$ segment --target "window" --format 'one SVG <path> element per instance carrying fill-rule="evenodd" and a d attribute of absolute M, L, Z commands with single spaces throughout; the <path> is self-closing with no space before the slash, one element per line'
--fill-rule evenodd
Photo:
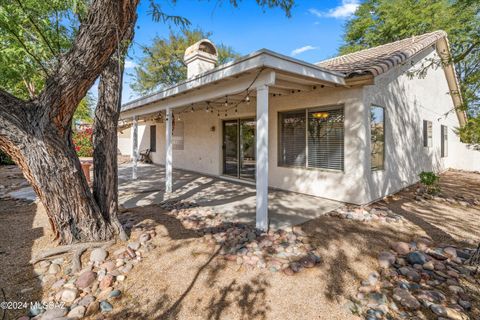
<path fill-rule="evenodd" d="M 384 117 L 385 113 L 384 108 L 376 106 L 372 106 L 370 110 L 370 114 L 371 118 L 370 122 L 371 128 L 371 166 L 372 170 L 384 170 L 385 135 L 384 137 L 385 128 L 384 130 L 385 121 Z"/>
<path fill-rule="evenodd" d="M 340 170 L 344 170 L 344 115 L 343 108 L 318 108 L 306 109 L 289 112 L 279 113 L 279 165 L 284 166 L 289 166 L 313 168 Z"/>
<path fill-rule="evenodd" d="M 151 152 L 155 152 L 156 150 L 156 127 L 157 126 L 154 125 L 150 126 L 150 150 Z"/>
<path fill-rule="evenodd" d="M 448 127 L 443 125 L 441 127 L 441 157 L 447 157 L 448 155 Z"/>
<path fill-rule="evenodd" d="M 424 147 L 432 147 L 433 143 L 432 142 L 432 122 L 427 120 L 424 120 L 423 123 L 423 131 L 424 143 Z"/>

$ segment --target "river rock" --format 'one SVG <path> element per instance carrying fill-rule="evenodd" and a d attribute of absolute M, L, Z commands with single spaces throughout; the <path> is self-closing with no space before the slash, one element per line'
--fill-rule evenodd
<path fill-rule="evenodd" d="M 412 310 L 416 310 L 420 308 L 420 304 L 416 298 L 412 295 L 410 293 L 408 290 L 400 288 L 395 288 L 393 291 L 393 299 L 398 302 L 403 306 L 408 309 Z"/>
<path fill-rule="evenodd" d="M 105 249 L 101 248 L 97 248 L 93 250 L 92 251 L 90 255 L 90 260 L 91 262 L 100 263 L 104 261 L 108 255 L 108 253 Z"/>
<path fill-rule="evenodd" d="M 455 248 L 451 247 L 447 247 L 443 249 L 444 253 L 450 258 L 456 258 L 457 256 L 457 250 Z"/>
<path fill-rule="evenodd" d="M 386 269 L 393 265 L 395 262 L 396 256 L 389 252 L 381 252 L 378 257 L 379 266 Z"/>
<path fill-rule="evenodd" d="M 52 309 L 48 309 L 42 314 L 41 319 L 44 320 L 52 320 L 63 317 L 67 314 L 67 310 L 64 308 L 50 308 Z"/>
<path fill-rule="evenodd" d="M 96 273 L 92 271 L 86 271 L 80 275 L 76 281 L 75 284 L 78 288 L 83 289 L 89 286 L 95 281 L 96 277 Z"/>
<path fill-rule="evenodd" d="M 84 315 L 87 307 L 83 306 L 80 305 L 72 309 L 71 310 L 67 315 L 68 318 L 75 319 L 81 319 Z"/>
<path fill-rule="evenodd" d="M 408 262 L 412 265 L 418 264 L 421 265 L 425 264 L 427 262 L 426 258 L 424 254 L 418 251 L 415 251 L 408 254 L 407 254 L 406 258 Z"/>
<path fill-rule="evenodd" d="M 54 263 L 52 263 L 49 267 L 48 272 L 50 274 L 54 274 L 52 275 L 59 273 L 61 269 L 59 265 Z"/>
<path fill-rule="evenodd" d="M 128 244 L 128 248 L 133 249 L 131 250 L 137 251 L 140 247 L 140 243 L 138 242 L 132 242 Z"/>
<path fill-rule="evenodd" d="M 410 247 L 408 243 L 404 242 L 394 242 L 391 247 L 394 251 L 401 255 L 404 255 L 410 252 Z"/>
<path fill-rule="evenodd" d="M 113 310 L 113 306 L 108 302 L 104 300 L 100 302 L 100 309 L 102 313 L 107 313 L 112 311 Z"/>
<path fill-rule="evenodd" d="M 67 288 L 62 291 L 61 298 L 62 301 L 67 303 L 71 303 L 77 298 L 78 292 L 76 289 Z"/>
<path fill-rule="evenodd" d="M 110 287 L 112 285 L 114 278 L 112 275 L 106 275 L 102 280 L 99 285 L 100 290 L 101 289 L 104 289 Z"/>
<path fill-rule="evenodd" d="M 98 301 L 94 301 L 88 305 L 85 316 L 90 316 L 96 313 L 97 313 L 100 308 L 100 305 Z"/>

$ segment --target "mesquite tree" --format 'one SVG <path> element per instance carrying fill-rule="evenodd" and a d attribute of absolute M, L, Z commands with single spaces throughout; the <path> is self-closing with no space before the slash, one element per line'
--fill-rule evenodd
<path fill-rule="evenodd" d="M 71 137 L 72 133 L 71 128 L 72 118 L 77 106 L 94 82 L 110 62 L 110 58 L 116 51 L 120 39 L 124 38 L 135 22 L 138 0 L 93 0 L 76 36 L 71 49 L 59 57 L 57 64 L 50 72 L 44 89 L 39 95 L 27 101 L 0 90 L 0 148 L 12 157 L 19 166 L 39 197 L 46 209 L 55 238 L 61 243 L 70 243 L 80 241 L 89 241 L 110 239 L 116 232 L 107 213 L 102 213 L 88 186 L 75 152 Z"/>
<path fill-rule="evenodd" d="M 8 12 L 14 5 L 11 1 L 0 0 L 0 41 L 9 48 L 10 42 L 3 43 L 5 33 L 19 46 L 5 59 L 5 54 L 0 57 L 0 142 L 0 149 L 10 155 L 23 172 L 45 207 L 56 240 L 61 244 L 76 242 L 105 240 L 111 238 L 117 233 L 122 237 L 122 229 L 117 217 L 117 194 L 116 131 L 121 98 L 121 85 L 126 49 L 133 36 L 133 30 L 139 0 L 102 0 L 72 1 L 75 7 L 83 3 L 88 10 L 82 17 L 80 26 L 68 51 L 64 52 L 60 35 L 68 37 L 69 32 L 63 34 L 62 8 L 70 6 L 70 1 L 52 1 L 48 3 L 32 0 L 15 0 L 16 12 Z M 94 135 L 94 179 L 93 194 L 89 189 L 72 142 L 72 117 L 79 103 L 100 75 L 99 100 L 95 114 Z M 181 17 L 165 15 L 155 0 L 150 0 L 153 20 L 172 21 L 177 24 L 183 24 L 185 20 Z M 261 7 L 281 7 L 289 15 L 294 0 L 270 1 L 256 0 Z M 45 14 L 42 20 L 28 13 L 26 2 L 34 7 L 38 16 L 41 6 L 54 10 L 55 25 L 49 25 L 50 14 Z M 43 83 L 36 73 L 31 71 L 33 64 L 45 73 L 47 79 L 40 93 L 36 94 L 37 85 Z M 27 87 L 29 99 L 17 93 L 19 81 Z M 22 61 L 21 68 L 13 69 L 8 66 L 13 62 Z M 48 36 L 53 33 L 57 35 L 55 43 L 50 43 Z M 27 27 L 36 34 L 29 34 L 23 39 Z M 237 0 L 229 0 L 233 6 L 237 6 Z M 1 88 L 6 86 L 12 88 L 7 92 Z M 12 21 L 18 21 L 17 25 L 11 25 Z"/>
<path fill-rule="evenodd" d="M 105 220 L 110 223 L 122 240 L 126 240 L 127 237 L 117 217 L 118 213 L 118 177 L 117 154 L 117 130 L 118 122 L 121 106 L 121 96 L 123 79 L 124 63 L 128 48 L 133 38 L 134 23 L 133 22 L 125 34 L 115 54 L 110 58 L 109 62 L 103 71 L 100 77 L 99 88 L 99 98 L 95 111 L 94 130 L 93 134 L 94 140 L 94 148 L 93 157 L 94 165 L 93 194 L 96 201 L 100 208 Z"/>

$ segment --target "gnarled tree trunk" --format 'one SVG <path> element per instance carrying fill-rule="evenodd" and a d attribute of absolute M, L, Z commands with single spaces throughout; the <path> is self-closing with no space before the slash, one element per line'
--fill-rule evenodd
<path fill-rule="evenodd" d="M 8 154 L 19 165 L 27 179 L 31 184 L 45 207 L 56 238 L 62 244 L 83 241 L 97 241 L 111 238 L 115 234 L 110 220 L 105 218 L 90 191 L 83 173 L 71 139 L 71 126 L 73 113 L 81 100 L 108 63 L 118 44 L 118 35 L 121 39 L 135 21 L 138 0 L 93 0 L 90 6 L 89 12 L 76 37 L 71 50 L 61 57 L 51 77 L 47 80 L 45 88 L 35 99 L 25 102 L 0 89 L 0 148 Z"/>
<path fill-rule="evenodd" d="M 110 59 L 106 67 L 100 77 L 98 102 L 95 111 L 95 115 L 93 135 L 94 139 L 94 151 L 93 155 L 94 166 L 93 194 L 105 219 L 113 225 L 115 233 L 123 240 L 127 240 L 127 236 L 118 219 L 118 176 L 117 153 L 117 128 L 121 105 L 124 64 L 125 57 L 130 43 L 133 38 L 133 23 L 132 27 L 127 31 L 119 49 Z"/>

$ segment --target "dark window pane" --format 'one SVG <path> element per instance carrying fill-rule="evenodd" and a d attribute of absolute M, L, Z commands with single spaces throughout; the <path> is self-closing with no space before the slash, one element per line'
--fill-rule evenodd
<path fill-rule="evenodd" d="M 448 127 L 443 125 L 441 127 L 441 157 L 447 157 L 448 155 Z"/>
<path fill-rule="evenodd" d="M 302 111 L 287 112 L 279 114 L 279 139 L 280 137 L 279 146 L 279 165 L 288 166 L 305 166 L 306 154 L 306 149 L 305 132 L 306 128 L 305 117 L 305 110 L 300 110 Z"/>
<path fill-rule="evenodd" d="M 432 147 L 433 143 L 432 132 L 432 122 L 427 120 L 424 120 L 423 123 L 423 129 L 424 143 L 424 147 Z"/>
<path fill-rule="evenodd" d="M 157 151 L 156 150 L 156 127 L 157 126 L 154 125 L 150 126 L 150 150 L 153 152 Z"/>
<path fill-rule="evenodd" d="M 385 124 L 384 117 L 384 110 L 382 107 L 372 106 L 370 110 L 371 119 L 370 123 L 371 127 L 371 166 L 372 170 L 382 170 L 384 167 L 384 150 L 385 146 L 384 125 Z"/>
<path fill-rule="evenodd" d="M 308 143 L 308 156 L 307 167 L 340 170 L 344 170 L 344 116 L 343 109 L 327 110 L 323 109 L 308 109 L 308 133 L 307 137 Z"/>

